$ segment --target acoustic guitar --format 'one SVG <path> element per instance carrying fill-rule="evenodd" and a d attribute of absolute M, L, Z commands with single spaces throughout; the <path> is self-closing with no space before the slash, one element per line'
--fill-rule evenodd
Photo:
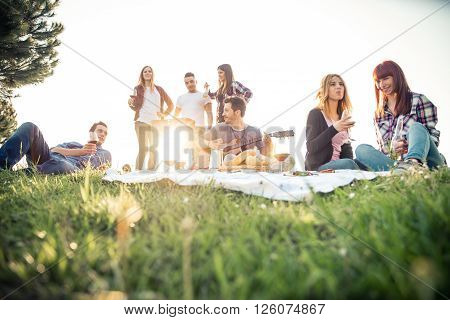
<path fill-rule="evenodd" d="M 223 150 L 224 154 L 231 153 L 237 154 L 243 151 L 242 148 L 243 147 L 265 140 L 266 137 L 271 137 L 280 138 L 291 137 L 295 135 L 295 134 L 294 130 L 287 130 L 283 131 L 278 131 L 270 133 L 264 133 L 262 137 L 248 139 L 244 138 L 240 139 L 234 139 L 233 142 L 229 143 Z"/>

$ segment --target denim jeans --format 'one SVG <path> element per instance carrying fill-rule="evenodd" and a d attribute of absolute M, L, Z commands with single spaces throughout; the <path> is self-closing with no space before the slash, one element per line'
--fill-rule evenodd
<path fill-rule="evenodd" d="M 408 142 L 408 153 L 403 156 L 404 160 L 415 158 L 425 163 L 431 168 L 435 168 L 438 166 L 444 165 L 444 160 L 430 136 L 428 131 L 422 124 L 415 122 L 410 127 L 407 134 L 406 139 Z M 376 171 L 389 171 L 394 165 L 395 161 L 390 158 L 378 150 L 371 146 L 366 144 L 362 144 L 357 147 L 355 152 L 356 156 L 355 162 L 362 164 L 365 169 Z"/>
<path fill-rule="evenodd" d="M 51 152 L 41 132 L 37 126 L 30 122 L 28 122 L 21 125 L 9 139 L 4 144 L 0 149 L 0 169 L 10 169 L 21 160 L 23 156 L 26 156 L 27 161 L 30 166 L 35 165 L 38 171 L 45 174 L 54 174 L 74 172 L 80 169 L 67 160 L 64 159 L 64 156 Z"/>
<path fill-rule="evenodd" d="M 410 127 L 407 135 L 408 147 L 408 152 L 404 158 L 405 160 L 413 158 L 419 160 L 423 163 L 425 163 L 431 168 L 435 168 L 444 165 L 444 160 L 437 148 L 428 131 L 421 123 L 415 122 Z"/>
<path fill-rule="evenodd" d="M 360 169 L 356 162 L 351 159 L 350 159 L 344 158 L 346 159 L 341 159 L 333 160 L 320 166 L 317 170 L 318 171 L 329 169 L 338 170 L 343 169 L 358 170 Z"/>
<path fill-rule="evenodd" d="M 356 148 L 355 153 L 356 157 L 355 161 L 360 164 L 360 165 L 363 170 L 378 171 L 388 171 L 395 165 L 395 161 L 390 158 L 380 151 L 376 149 L 372 146 L 367 144 L 361 144 Z"/>

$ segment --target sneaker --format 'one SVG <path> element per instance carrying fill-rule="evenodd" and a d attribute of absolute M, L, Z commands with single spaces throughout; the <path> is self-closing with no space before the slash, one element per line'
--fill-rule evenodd
<path fill-rule="evenodd" d="M 393 173 L 394 175 L 407 173 L 408 172 L 417 172 L 421 171 L 428 170 L 428 169 L 427 165 L 422 163 L 418 160 L 414 159 L 408 159 L 404 161 L 397 161 L 394 167 Z"/>

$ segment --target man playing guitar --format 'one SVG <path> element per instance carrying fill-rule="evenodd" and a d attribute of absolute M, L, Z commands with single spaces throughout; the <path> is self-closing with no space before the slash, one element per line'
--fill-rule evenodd
<path fill-rule="evenodd" d="M 231 153 L 236 154 L 246 150 L 256 148 L 260 151 L 262 155 L 268 156 L 272 156 L 273 148 L 271 137 L 281 138 L 294 136 L 295 134 L 293 130 L 280 131 L 262 134 L 258 128 L 245 124 L 243 120 L 245 113 L 245 104 L 244 100 L 238 97 L 232 97 L 225 100 L 224 110 L 223 114 L 225 122 L 217 125 L 209 131 L 205 133 L 204 137 L 207 146 L 212 149 L 223 150 L 224 155 Z"/>
<path fill-rule="evenodd" d="M 263 152 L 264 144 L 262 134 L 258 128 L 245 124 L 243 120 L 246 109 L 246 105 L 244 100 L 238 97 L 230 97 L 225 100 L 223 115 L 225 122 L 217 125 L 205 133 L 204 137 L 208 146 L 212 149 L 217 149 L 224 150 L 225 153 L 230 153 L 237 154 L 248 149 L 256 148 L 262 152 Z"/>

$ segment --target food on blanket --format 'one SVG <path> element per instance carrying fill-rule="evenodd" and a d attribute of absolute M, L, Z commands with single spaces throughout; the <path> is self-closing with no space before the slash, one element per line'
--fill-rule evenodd
<path fill-rule="evenodd" d="M 230 166 L 232 165 L 232 161 L 237 157 L 235 154 L 229 153 L 231 154 L 227 154 L 224 158 L 223 165 L 226 166 Z"/>
<path fill-rule="evenodd" d="M 258 154 L 254 156 L 247 156 L 246 160 L 246 164 L 249 166 L 268 166 L 271 160 L 270 158 L 260 154 Z"/>
<path fill-rule="evenodd" d="M 259 154 L 258 156 L 257 154 L 257 158 L 261 163 L 261 165 L 269 165 L 272 160 L 272 158 L 270 158 L 270 157 Z"/>
<path fill-rule="evenodd" d="M 327 169 L 319 171 L 321 173 L 333 173 L 336 171 L 332 169 Z"/>
<path fill-rule="evenodd" d="M 289 171 L 295 166 L 295 161 L 293 157 L 289 154 L 284 154 L 278 158 L 282 158 L 285 160 L 280 162 L 276 158 L 263 155 L 256 149 L 247 150 L 237 155 L 231 154 L 227 154 L 224 159 L 223 166 L 226 171 L 232 168 L 237 170 L 242 169 L 254 169 L 261 170 L 265 168 L 265 170 L 278 171 Z"/>
<path fill-rule="evenodd" d="M 181 170 L 185 169 L 185 166 L 186 162 L 182 161 L 178 161 L 180 162 L 175 162 L 175 167 L 177 170 Z"/>
<path fill-rule="evenodd" d="M 295 176 L 311 176 L 314 174 L 308 171 L 294 171 L 293 174 Z"/>
<path fill-rule="evenodd" d="M 248 156 L 256 156 L 257 154 L 257 150 L 253 149 L 248 149 L 250 150 L 246 150 L 237 155 L 231 162 L 232 167 L 233 166 L 236 166 L 241 164 L 245 161 Z"/>
<path fill-rule="evenodd" d="M 248 156 L 246 159 L 246 164 L 249 166 L 257 166 L 257 157 L 255 156 Z"/>
<path fill-rule="evenodd" d="M 123 173 L 128 173 L 132 171 L 131 166 L 128 164 L 124 164 L 126 165 L 123 165 L 122 169 Z"/>

